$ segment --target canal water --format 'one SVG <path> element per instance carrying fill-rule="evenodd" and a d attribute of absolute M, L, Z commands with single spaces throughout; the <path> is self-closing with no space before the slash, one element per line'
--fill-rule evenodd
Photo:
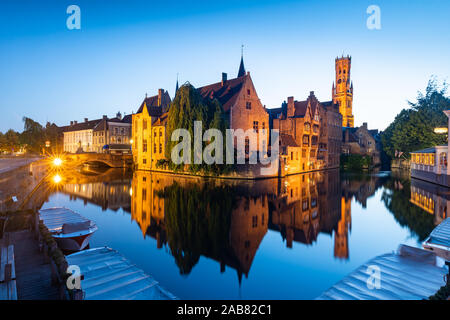
<path fill-rule="evenodd" d="M 61 179 L 55 179 L 51 189 L 46 188 L 46 199 L 43 208 L 58 206 L 68 207 L 95 221 L 99 228 L 90 240 L 90 247 L 109 246 L 119 251 L 139 267 L 159 281 L 161 285 L 181 299 L 313 299 L 359 266 L 375 256 L 396 250 L 400 243 L 418 247 L 435 226 L 447 216 L 446 191 L 424 182 L 411 181 L 408 176 L 386 172 L 373 174 L 345 175 L 337 171 L 319 172 L 293 176 L 287 178 L 255 181 L 214 180 L 141 172 L 132 173 L 112 169 L 107 171 L 85 170 L 61 173 Z"/>

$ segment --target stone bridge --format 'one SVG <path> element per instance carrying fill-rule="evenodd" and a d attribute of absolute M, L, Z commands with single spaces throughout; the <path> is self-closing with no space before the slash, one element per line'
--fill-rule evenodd
<path fill-rule="evenodd" d="M 132 167 L 133 163 L 132 155 L 128 154 L 119 155 L 117 154 L 90 153 L 89 153 L 83 153 L 79 154 L 69 154 L 65 155 L 64 160 L 68 165 L 79 166 L 79 165 L 88 164 L 95 165 L 102 164 L 108 166 L 112 168 L 125 168 Z"/>

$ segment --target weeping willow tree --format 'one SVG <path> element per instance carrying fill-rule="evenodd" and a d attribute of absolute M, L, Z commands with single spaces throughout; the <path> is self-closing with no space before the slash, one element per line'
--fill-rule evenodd
<path fill-rule="evenodd" d="M 236 194 L 231 187 L 213 187 L 206 185 L 200 186 L 195 184 L 185 187 L 176 183 L 165 188 L 161 195 L 166 200 L 165 213 L 165 222 L 167 234 L 167 241 L 181 274 L 189 274 L 198 261 L 201 255 L 204 255 L 219 260 L 229 251 L 229 235 L 231 223 L 231 214 L 234 207 Z"/>
<path fill-rule="evenodd" d="M 217 99 L 204 99 L 196 89 L 188 83 L 180 87 L 169 109 L 169 119 L 167 125 L 166 158 L 169 159 L 169 168 L 176 171 L 186 169 L 185 164 L 175 164 L 171 158 L 172 149 L 180 142 L 171 140 L 172 134 L 176 129 L 185 129 L 189 132 L 191 139 L 191 149 L 190 153 L 191 164 L 188 165 L 188 169 L 192 172 L 197 172 L 201 171 L 206 173 L 219 174 L 231 171 L 231 166 L 223 164 L 218 164 L 208 165 L 203 162 L 200 164 L 194 164 L 194 121 L 202 121 L 202 129 L 201 136 L 206 130 L 214 128 L 222 131 L 222 137 L 225 137 L 225 130 L 229 126 L 221 105 Z M 214 139 L 208 142 L 202 142 L 202 151 L 207 144 L 214 142 Z M 225 150 L 222 148 L 223 155 L 225 160 Z M 182 151 L 180 156 L 183 156 Z"/>

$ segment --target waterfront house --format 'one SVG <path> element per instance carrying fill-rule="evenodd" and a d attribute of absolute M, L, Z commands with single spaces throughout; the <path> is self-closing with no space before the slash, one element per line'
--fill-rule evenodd
<path fill-rule="evenodd" d="M 447 164 L 447 161 L 450 143 L 446 145 L 442 145 L 411 152 L 411 177 L 423 180 L 445 186 L 450 188 L 450 170 Z M 443 112 L 448 116 L 446 117 L 450 117 L 450 109 Z M 450 129 L 450 119 L 447 123 Z"/>
<path fill-rule="evenodd" d="M 144 170 L 151 170 L 156 168 L 157 161 L 164 158 L 165 152 L 165 126 L 167 121 L 168 111 L 171 101 L 168 92 L 163 89 L 159 89 L 157 95 L 150 97 L 146 97 L 138 109 L 137 113 L 132 115 L 132 150 L 134 163 L 137 169 Z"/>

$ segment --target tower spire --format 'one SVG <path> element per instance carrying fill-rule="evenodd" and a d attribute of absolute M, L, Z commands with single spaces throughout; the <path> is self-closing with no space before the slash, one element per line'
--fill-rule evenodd
<path fill-rule="evenodd" d="M 243 59 L 243 49 L 244 45 L 241 45 L 241 58 L 240 65 L 237 77 L 241 77 L 245 75 L 246 71 L 245 70 Z"/>
<path fill-rule="evenodd" d="M 178 72 L 177 75 L 177 79 L 176 83 L 175 96 L 179 88 L 178 77 Z"/>

